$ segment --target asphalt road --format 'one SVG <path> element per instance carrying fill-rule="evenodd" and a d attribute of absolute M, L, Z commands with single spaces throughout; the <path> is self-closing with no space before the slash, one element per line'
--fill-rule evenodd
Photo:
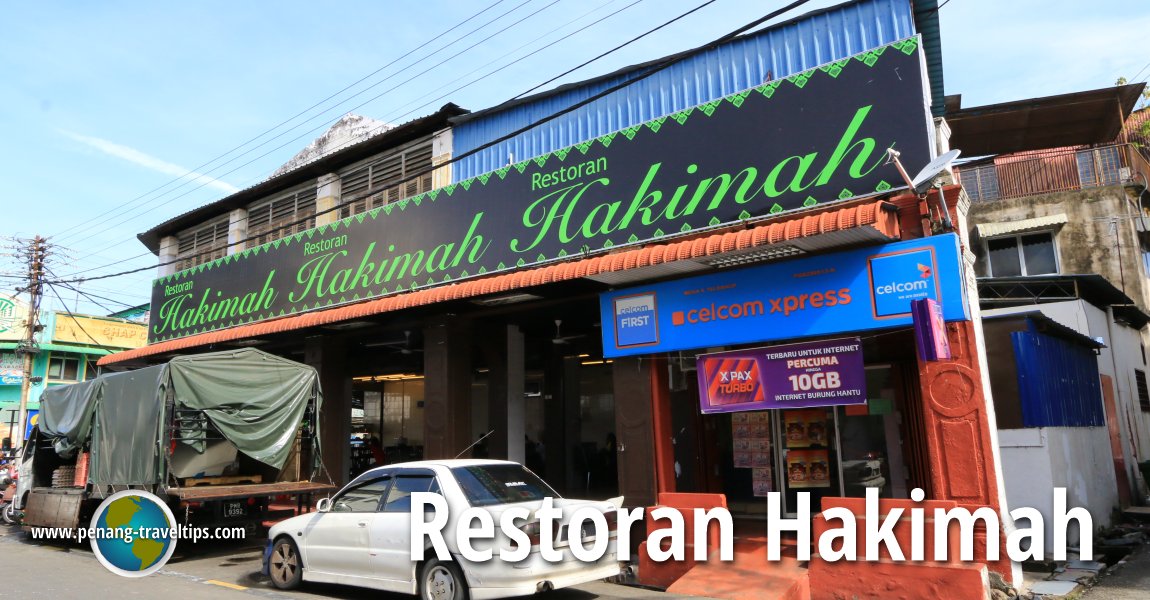
<path fill-rule="evenodd" d="M 1150 599 L 1150 546 L 1144 546 L 1125 559 L 1125 563 L 1111 573 L 1104 576 L 1083 596 L 1084 600 L 1145 600 Z"/>
<path fill-rule="evenodd" d="M 329 598 L 358 599 L 367 595 L 384 600 L 411 600 L 411 596 L 384 593 L 345 586 L 305 583 L 302 589 L 290 592 L 276 591 L 260 573 L 262 543 L 230 543 L 189 551 L 178 546 L 172 559 L 159 573 L 141 578 L 125 578 L 107 571 L 95 558 L 87 545 L 34 542 L 17 530 L 0 526 L 0 598 L 64 600 L 74 598 L 134 598 L 201 599 L 259 597 L 289 600 Z M 532 597 L 541 600 L 586 600 L 614 598 L 637 600 L 671 600 L 683 597 L 633 587 L 598 582 L 555 591 Z"/>

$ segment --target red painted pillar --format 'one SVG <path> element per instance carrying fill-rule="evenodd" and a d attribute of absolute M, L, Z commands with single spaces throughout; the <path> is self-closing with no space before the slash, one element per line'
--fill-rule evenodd
<path fill-rule="evenodd" d="M 949 323 L 947 329 L 952 355 L 952 360 L 927 362 L 919 360 L 920 385 L 925 406 L 923 412 L 933 490 L 936 499 L 988 506 L 1000 510 L 996 468 L 992 446 L 991 429 L 972 321 Z"/>
<path fill-rule="evenodd" d="M 656 478 L 656 489 L 658 494 L 676 492 L 676 481 L 674 467 L 673 429 L 669 387 L 667 379 L 667 360 L 663 358 L 654 358 L 651 363 L 650 369 Z"/>

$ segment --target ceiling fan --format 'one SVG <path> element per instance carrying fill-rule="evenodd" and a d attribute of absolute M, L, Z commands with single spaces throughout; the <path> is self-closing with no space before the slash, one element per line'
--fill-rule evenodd
<path fill-rule="evenodd" d="M 571 340 L 579 339 L 587 336 L 584 334 L 579 334 L 564 336 L 561 333 L 561 329 L 562 319 L 555 319 L 556 331 L 555 337 L 551 340 L 553 344 L 560 345 L 565 344 L 569 344 Z"/>

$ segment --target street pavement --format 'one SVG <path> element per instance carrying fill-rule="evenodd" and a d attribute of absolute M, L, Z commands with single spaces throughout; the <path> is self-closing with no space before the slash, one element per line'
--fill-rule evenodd
<path fill-rule="evenodd" d="M 107 571 L 96 559 L 87 545 L 34 542 L 17 530 L 0 526 L 0 598 L 64 600 L 74 598 L 146 598 L 201 599 L 258 597 L 291 600 L 330 598 L 345 599 L 362 598 L 367 595 L 385 600 L 411 600 L 411 596 L 379 592 L 346 586 L 305 583 L 301 590 L 289 592 L 275 590 L 260 572 L 262 543 L 233 543 L 189 550 L 178 546 L 170 562 L 157 574 L 140 578 L 124 578 Z M 615 598 L 633 600 L 674 600 L 688 598 L 644 589 L 599 582 L 533 596 L 541 600 L 586 600 Z"/>
<path fill-rule="evenodd" d="M 1096 585 L 1084 594 L 1083 600 L 1150 600 L 1150 546 L 1145 545 L 1125 559 L 1125 563 L 1118 568 L 1112 573 L 1101 578 Z"/>

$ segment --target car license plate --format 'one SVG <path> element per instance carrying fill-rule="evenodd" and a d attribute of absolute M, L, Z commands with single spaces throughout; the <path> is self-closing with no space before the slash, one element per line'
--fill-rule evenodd
<path fill-rule="evenodd" d="M 226 518 L 243 517 L 247 515 L 247 505 L 243 502 L 226 502 L 223 507 L 223 516 Z"/>

